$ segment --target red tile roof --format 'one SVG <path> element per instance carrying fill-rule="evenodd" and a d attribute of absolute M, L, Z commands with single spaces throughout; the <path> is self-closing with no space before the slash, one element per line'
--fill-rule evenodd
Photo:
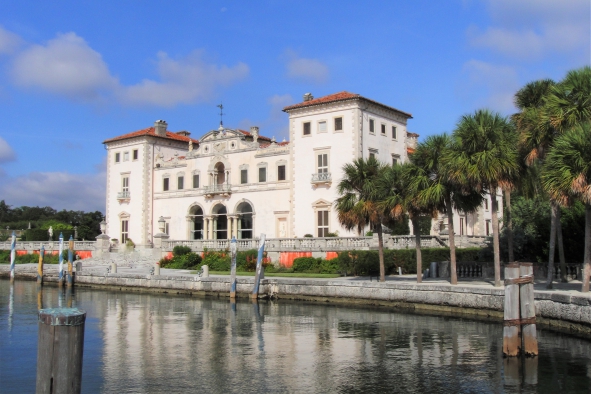
<path fill-rule="evenodd" d="M 195 143 L 199 144 L 199 141 L 195 139 L 191 139 L 190 137 L 184 136 L 171 132 L 167 131 L 165 137 L 163 136 L 156 135 L 154 127 L 151 127 L 144 129 L 105 140 L 103 143 L 108 143 L 121 140 L 137 137 L 144 136 L 154 136 L 154 137 L 170 139 L 178 141 L 186 142 L 188 143 L 190 139 Z"/>
<path fill-rule="evenodd" d="M 418 138 L 419 136 L 419 134 L 411 132 L 407 132 L 407 136 L 413 138 L 411 137 Z"/>
<path fill-rule="evenodd" d="M 252 136 L 252 133 L 249 132 L 244 130 L 238 129 L 236 130 L 243 134 L 247 136 Z M 271 140 L 272 139 L 267 137 L 260 135 L 258 137 L 259 140 L 269 141 L 270 142 Z"/>
<path fill-rule="evenodd" d="M 411 114 L 397 109 L 383 104 L 373 100 L 366 98 L 358 94 L 352 93 L 345 91 L 341 92 L 306 101 L 300 103 L 285 107 L 283 109 L 284 112 L 288 112 L 291 110 L 302 108 L 310 106 L 319 105 L 333 102 L 350 100 L 361 99 L 378 105 L 397 112 L 403 114 L 409 118 L 413 118 Z"/>

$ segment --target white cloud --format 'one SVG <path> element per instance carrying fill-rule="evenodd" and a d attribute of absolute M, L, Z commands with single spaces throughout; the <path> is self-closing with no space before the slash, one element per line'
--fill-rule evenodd
<path fill-rule="evenodd" d="M 206 101 L 213 98 L 218 87 L 232 84 L 247 77 L 249 73 L 249 67 L 241 62 L 232 67 L 209 64 L 203 61 L 203 51 L 195 51 L 187 57 L 178 61 L 170 58 L 163 52 L 158 53 L 158 71 L 161 81 L 144 80 L 139 84 L 121 88 L 120 97 L 123 102 L 134 105 L 149 105 L 170 107 L 181 103 L 185 104 Z"/>
<path fill-rule="evenodd" d="M 71 210 L 98 211 L 105 212 L 105 173 L 91 174 L 72 174 L 64 172 L 33 172 L 22 176 L 13 178 L 3 175 L 0 184 L 0 195 L 9 205 L 18 206 L 50 206 L 58 210 L 64 209 Z"/>
<path fill-rule="evenodd" d="M 14 52 L 22 43 L 22 39 L 18 36 L 10 31 L 6 30 L 0 25 L 0 54 L 10 54 Z"/>
<path fill-rule="evenodd" d="M 293 50 L 287 50 L 286 55 L 287 61 L 286 65 L 288 77 L 301 80 L 306 82 L 317 83 L 322 83 L 327 81 L 329 77 L 329 71 L 327 66 L 317 59 L 305 58 L 299 57 Z"/>
<path fill-rule="evenodd" d="M 591 6 L 588 0 L 519 0 L 488 0 L 487 5 L 492 21 L 492 25 L 483 30 L 475 26 L 471 26 L 467 32 L 469 41 L 474 47 L 488 48 L 494 51 L 513 58 L 532 60 L 540 59 L 557 53 L 564 54 L 571 54 L 577 58 L 589 59 L 590 48 L 591 44 L 589 17 Z"/>
<path fill-rule="evenodd" d="M 519 79 L 516 70 L 511 67 L 497 65 L 477 60 L 470 60 L 464 64 L 463 71 L 468 77 L 461 89 L 461 95 L 467 100 L 471 101 L 478 107 L 485 106 L 492 110 L 507 114 L 514 112 L 513 97 L 515 92 L 519 89 L 520 85 Z"/>
<path fill-rule="evenodd" d="M 267 99 L 270 109 L 267 118 L 260 120 L 253 120 L 249 118 L 245 118 L 240 121 L 238 125 L 238 128 L 249 131 L 251 126 L 259 126 L 261 135 L 269 137 L 275 137 L 278 142 L 280 142 L 284 139 L 289 139 L 289 131 L 287 119 L 287 115 L 281 110 L 286 106 L 294 103 L 293 98 L 288 94 L 280 95 L 276 94 Z"/>
<path fill-rule="evenodd" d="M 0 138 L 0 164 L 16 160 L 16 155 L 14 151 L 6 141 L 1 137 Z"/>
<path fill-rule="evenodd" d="M 93 100 L 99 97 L 101 93 L 116 88 L 118 81 L 110 73 L 106 64 L 99 53 L 95 51 L 80 37 L 73 33 L 58 34 L 56 38 L 51 40 L 45 45 L 34 45 L 19 53 L 14 60 L 12 72 L 16 83 L 22 86 L 40 88 L 51 93 L 59 94 L 74 99 Z"/>

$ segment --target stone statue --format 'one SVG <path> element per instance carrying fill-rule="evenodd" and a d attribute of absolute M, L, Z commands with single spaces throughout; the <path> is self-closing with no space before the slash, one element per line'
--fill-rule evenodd
<path fill-rule="evenodd" d="M 189 152 L 192 152 L 193 150 L 193 142 L 191 139 L 189 142 Z"/>
<path fill-rule="evenodd" d="M 49 238 L 50 241 L 53 240 L 53 229 L 51 225 L 48 230 Z"/>

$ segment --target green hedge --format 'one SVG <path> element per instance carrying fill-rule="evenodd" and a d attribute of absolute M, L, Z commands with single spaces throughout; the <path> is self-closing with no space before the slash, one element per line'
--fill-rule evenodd
<path fill-rule="evenodd" d="M 320 273 L 333 274 L 339 272 L 339 267 L 337 259 L 325 260 L 327 259 L 308 257 L 302 257 L 294 259 L 292 268 L 293 272 L 310 273 Z"/>
<path fill-rule="evenodd" d="M 378 251 L 349 251 L 338 253 L 337 259 L 340 272 L 355 275 L 366 275 L 370 273 L 379 272 L 379 256 Z M 399 266 L 404 274 L 412 274 L 416 273 L 416 249 L 399 249 L 397 250 L 384 250 L 384 262 L 386 274 L 396 274 Z M 450 261 L 450 252 L 449 248 L 425 248 L 421 250 L 423 269 L 429 262 Z M 482 261 L 483 253 L 483 249 L 479 248 L 456 248 L 456 258 L 458 262 L 465 261 Z"/>
<path fill-rule="evenodd" d="M 17 255 L 15 258 L 15 264 L 38 263 L 39 259 L 39 254 L 34 253 L 32 254 Z M 59 256 L 50 254 L 45 252 L 44 259 L 44 264 L 59 264 Z M 0 252 L 0 264 L 10 264 L 10 251 L 4 250 Z M 64 263 L 67 263 L 68 259 L 68 251 L 64 250 L 62 253 Z M 74 261 L 76 258 L 74 255 Z"/>

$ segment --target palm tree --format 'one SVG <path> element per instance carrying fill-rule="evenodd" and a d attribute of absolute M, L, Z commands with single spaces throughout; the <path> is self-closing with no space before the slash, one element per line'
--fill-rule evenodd
<path fill-rule="evenodd" d="M 539 162 L 543 163 L 546 153 L 551 146 L 558 132 L 550 120 L 548 102 L 549 97 L 556 88 L 556 83 L 549 78 L 528 83 L 515 94 L 515 104 L 520 112 L 514 115 L 513 119 L 520 134 L 519 141 L 520 149 L 525 153 L 525 162 L 530 168 Z M 548 267 L 547 288 L 552 288 L 552 282 L 554 274 L 554 264 L 556 241 L 558 241 L 559 256 L 562 274 L 562 281 L 566 282 L 566 265 L 562 238 L 561 213 L 558 204 L 551 199 L 551 224 Z M 561 112 L 555 109 L 555 113 Z M 560 103 L 561 100 L 554 100 Z"/>
<path fill-rule="evenodd" d="M 499 205 L 496 198 L 497 190 L 511 187 L 519 168 L 515 137 L 511 130 L 511 124 L 499 114 L 484 110 L 477 110 L 474 114 L 466 115 L 461 118 L 453 134 L 453 149 L 450 149 L 444 157 L 444 161 L 449 168 L 449 178 L 461 184 L 468 185 L 478 191 L 487 191 L 491 196 L 491 202 L 495 275 L 495 286 L 501 286 L 500 273 L 499 224 L 497 210 Z"/>
<path fill-rule="evenodd" d="M 557 138 L 553 147 L 549 153 L 543 167 L 542 176 L 542 184 L 553 200 L 564 206 L 569 204 L 574 199 L 580 199 L 585 205 L 585 227 L 584 262 L 582 292 L 588 292 L 591 272 L 591 125 L 588 121 L 580 124 Z"/>
<path fill-rule="evenodd" d="M 448 218 L 449 243 L 450 249 L 450 282 L 453 286 L 457 284 L 455 236 L 453 221 L 453 209 L 468 212 L 473 212 L 479 207 L 482 201 L 482 195 L 466 187 L 459 182 L 453 181 L 449 176 L 449 169 L 441 158 L 447 155 L 451 145 L 451 138 L 445 134 L 429 136 L 424 142 L 418 144 L 416 149 L 410 156 L 411 165 L 406 172 L 406 179 L 408 179 L 407 206 L 408 212 L 418 211 L 432 212 L 437 211 L 446 213 Z M 413 228 L 418 228 L 418 224 L 413 224 Z"/>
<path fill-rule="evenodd" d="M 368 224 L 374 228 L 378 235 L 378 243 L 380 274 L 380 281 L 385 282 L 385 271 L 383 249 L 383 236 L 382 223 L 387 220 L 388 214 L 385 210 L 383 202 L 385 198 L 380 185 L 386 167 L 377 161 L 373 156 L 366 160 L 362 158 L 356 159 L 353 163 L 345 164 L 343 168 L 344 178 L 337 184 L 337 191 L 340 196 L 334 203 L 339 222 L 347 229 L 362 229 Z"/>

